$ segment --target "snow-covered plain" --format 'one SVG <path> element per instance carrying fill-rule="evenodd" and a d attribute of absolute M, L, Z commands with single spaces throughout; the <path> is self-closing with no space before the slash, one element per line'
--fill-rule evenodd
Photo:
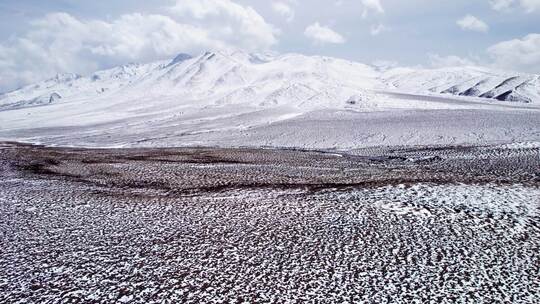
<path fill-rule="evenodd" d="M 395 145 L 465 144 L 540 142 L 540 85 L 538 76 L 495 71 L 474 67 L 438 69 L 434 70 L 401 68 L 385 69 L 340 59 L 294 54 L 251 54 L 239 51 L 213 51 L 194 57 L 182 54 L 173 59 L 146 64 L 130 64 L 85 76 L 65 74 L 0 96 L 0 139 L 60 145 L 113 147 L 146 146 L 186 146 L 201 145 L 224 146 L 276 146 L 318 148 L 350 148 Z"/>

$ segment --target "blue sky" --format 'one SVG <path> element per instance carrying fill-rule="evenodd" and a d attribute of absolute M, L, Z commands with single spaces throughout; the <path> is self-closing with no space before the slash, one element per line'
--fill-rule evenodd
<path fill-rule="evenodd" d="M 252 51 L 273 50 L 281 53 L 294 52 L 339 57 L 366 63 L 383 62 L 409 66 L 435 67 L 461 65 L 478 65 L 540 74 L 540 0 L 407 0 L 267 0 L 162 0 L 152 1 L 130 0 L 90 1 L 60 0 L 0 0 L 0 90 L 7 90 L 64 72 L 89 73 L 94 70 L 134 61 L 144 62 L 171 57 L 180 52 L 197 53 L 209 48 L 236 47 Z"/>

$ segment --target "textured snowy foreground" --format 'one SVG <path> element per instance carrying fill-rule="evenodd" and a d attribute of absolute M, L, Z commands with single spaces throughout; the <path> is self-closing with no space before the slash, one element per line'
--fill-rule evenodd
<path fill-rule="evenodd" d="M 347 153 L 246 149 L 212 149 L 208 148 L 98 150 L 37 147 L 5 144 L 0 147 L 0 303 L 168 303 L 266 303 L 275 302 L 302 303 L 409 303 L 420 302 L 443 303 L 535 303 L 540 301 L 540 147 L 536 142 L 501 146 L 426 148 L 362 149 Z"/>

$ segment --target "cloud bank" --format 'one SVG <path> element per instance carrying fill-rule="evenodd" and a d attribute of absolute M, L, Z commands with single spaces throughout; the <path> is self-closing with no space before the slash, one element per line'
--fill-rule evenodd
<path fill-rule="evenodd" d="M 505 41 L 496 44 L 488 48 L 487 52 L 492 58 L 496 66 L 507 69 L 526 71 L 533 73 L 540 73 L 540 34 L 534 33 L 521 38 Z"/>
<path fill-rule="evenodd" d="M 460 19 L 456 22 L 458 26 L 462 29 L 467 31 L 486 32 L 489 30 L 489 26 L 483 21 L 474 16 L 470 15 L 468 15 Z"/>
<path fill-rule="evenodd" d="M 313 42 L 322 44 L 324 43 L 337 44 L 341 44 L 346 42 L 345 38 L 340 34 L 328 27 L 320 25 L 318 21 L 317 23 L 312 24 L 306 28 L 304 33 L 306 37 L 310 38 Z"/>
<path fill-rule="evenodd" d="M 166 7 L 163 14 L 143 14 L 139 13 L 125 14 L 111 21 L 93 19 L 87 20 L 78 18 L 66 13 L 51 13 L 31 22 L 29 31 L 18 37 L 12 38 L 0 45 L 0 92 L 5 90 L 53 76 L 58 72 L 88 73 L 98 69 L 133 61 L 142 62 L 170 57 L 180 52 L 200 52 L 206 49 L 230 47 L 242 48 L 250 51 L 266 49 L 277 43 L 279 31 L 252 8 L 240 5 L 229 0 L 178 0 L 174 6 Z"/>
<path fill-rule="evenodd" d="M 506 11 L 511 9 L 515 7 L 519 7 L 528 13 L 532 13 L 540 10 L 540 0 L 491 0 L 490 3 L 492 9 L 499 11 Z"/>

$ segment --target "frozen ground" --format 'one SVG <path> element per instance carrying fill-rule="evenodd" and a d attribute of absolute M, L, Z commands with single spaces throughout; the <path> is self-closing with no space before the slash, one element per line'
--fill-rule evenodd
<path fill-rule="evenodd" d="M 535 141 L 496 146 L 409 147 L 357 149 L 349 152 L 260 149 L 193 148 L 92 150 L 69 148 L 47 148 L 6 143 L 0 146 L 0 303 L 164 303 L 268 303 L 272 302 L 303 303 L 416 303 L 535 303 L 540 301 L 540 148 Z"/>
<path fill-rule="evenodd" d="M 429 98 L 412 100 L 408 97 L 392 101 L 394 108 L 350 109 L 331 109 L 304 111 L 289 107 L 262 109 L 239 105 L 226 107 L 188 108 L 182 109 L 168 108 L 154 111 L 150 109 L 134 116 L 129 113 L 118 114 L 125 117 L 114 118 L 105 112 L 81 114 L 71 113 L 46 107 L 34 108 L 27 118 L 25 109 L 0 112 L 0 139 L 13 140 L 62 146 L 103 147 L 158 147 L 203 146 L 238 147 L 245 146 L 258 147 L 262 146 L 307 148 L 312 149 L 348 149 L 379 146 L 412 145 L 498 144 L 528 141 L 540 142 L 540 108 L 516 105 L 462 103 L 458 100 Z M 383 103 L 386 97 L 380 96 L 379 102 Z"/>

